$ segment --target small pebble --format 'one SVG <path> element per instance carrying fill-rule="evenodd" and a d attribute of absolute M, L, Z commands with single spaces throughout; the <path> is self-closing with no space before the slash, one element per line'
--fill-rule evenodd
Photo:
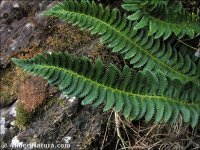
<path fill-rule="evenodd" d="M 195 54 L 196 57 L 200 57 L 200 47 Z"/>

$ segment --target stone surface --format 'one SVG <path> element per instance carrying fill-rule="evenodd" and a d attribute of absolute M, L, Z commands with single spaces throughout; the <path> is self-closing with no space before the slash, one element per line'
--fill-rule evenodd
<path fill-rule="evenodd" d="M 25 1 L 21 0 L 12 0 L 10 1 L 6 0 L 2 0 L 0 6 L 0 39 L 1 37 L 0 46 L 1 44 L 0 50 L 1 54 L 0 55 L 1 65 L 6 65 L 7 58 L 12 54 L 18 52 L 22 48 L 28 45 L 32 45 L 36 43 L 39 45 L 44 35 L 43 33 L 45 29 L 47 21 L 46 17 L 40 15 L 40 14 L 43 10 L 47 8 L 47 6 L 53 1 L 49 0 L 38 1 L 38 0 L 33 1 L 29 0 Z M 39 35 L 42 36 L 38 39 L 34 39 L 34 37 Z"/>
<path fill-rule="evenodd" d="M 88 149 L 92 147 L 98 148 L 102 130 L 102 126 L 105 127 L 106 117 L 102 115 L 102 110 L 97 109 L 93 110 L 90 106 L 84 107 L 80 106 L 80 101 L 76 98 L 70 98 L 65 96 L 61 96 L 57 89 L 52 86 L 50 86 L 43 80 L 41 78 L 28 76 L 18 69 L 11 67 L 14 71 L 12 75 L 14 78 L 14 83 L 16 86 L 15 96 L 18 100 L 17 102 L 23 106 L 23 110 L 17 105 L 17 119 L 15 115 L 16 102 L 15 107 L 7 105 L 7 107 L 4 106 L 0 109 L 1 113 L 1 136 L 0 141 L 3 146 L 13 145 L 14 146 L 22 144 L 39 143 L 52 143 L 56 144 L 69 142 L 71 149 Z M 1 1 L 0 18 L 1 53 L 0 56 L 2 71 L 4 72 L 8 70 L 8 66 L 10 63 L 10 57 L 26 58 L 30 58 L 39 53 L 45 51 L 64 51 L 68 50 L 69 52 L 80 56 L 84 55 L 94 59 L 98 57 L 104 57 L 107 55 L 107 51 L 100 52 L 106 48 L 98 41 L 100 40 L 96 37 L 91 37 L 88 33 L 77 30 L 77 28 L 66 24 L 62 21 L 42 16 L 41 11 L 56 4 L 56 0 L 55 2 L 47 0 L 39 1 L 33 1 L 29 0 L 25 1 L 19 0 L 15 0 L 7 1 Z M 21 126 L 24 122 L 29 124 L 25 127 Z M 32 112 L 28 114 L 25 110 Z M 98 143 L 91 146 L 92 143 Z M 6 86 L 7 89 L 11 88 Z"/>

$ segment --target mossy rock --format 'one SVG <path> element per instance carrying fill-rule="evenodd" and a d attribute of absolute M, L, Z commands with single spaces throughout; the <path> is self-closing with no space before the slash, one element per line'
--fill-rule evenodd
<path fill-rule="evenodd" d="M 9 106 L 10 105 L 15 101 L 15 88 L 16 90 L 15 81 L 15 73 L 16 75 L 15 71 L 12 66 L 8 66 L 10 67 L 5 68 L 7 69 L 1 70 L 0 89 L 0 108 Z"/>

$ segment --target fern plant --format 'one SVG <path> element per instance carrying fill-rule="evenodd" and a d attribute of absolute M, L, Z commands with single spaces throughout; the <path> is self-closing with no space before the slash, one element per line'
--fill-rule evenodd
<path fill-rule="evenodd" d="M 125 4 L 121 5 L 125 10 L 129 11 L 133 14 L 127 17 L 130 20 L 138 21 L 135 27 L 134 26 L 134 30 L 137 30 L 147 26 L 149 28 L 148 35 L 150 36 L 154 34 L 156 39 L 162 37 L 165 39 L 168 39 L 172 33 L 178 37 L 178 38 L 182 38 L 185 36 L 189 36 L 187 37 L 192 38 L 198 34 L 200 34 L 200 24 L 194 21 L 193 17 L 192 19 L 192 14 L 187 13 L 182 6 L 181 2 L 177 3 L 172 0 L 124 0 Z"/>
<path fill-rule="evenodd" d="M 97 60 L 94 66 L 87 57 L 78 58 L 66 53 L 53 53 L 51 54 L 41 54 L 29 60 L 20 60 L 13 57 L 12 61 L 25 71 L 34 75 L 38 75 L 47 80 L 51 84 L 57 84 L 61 91 L 66 95 L 84 98 L 82 102 L 82 105 L 91 104 L 96 107 L 105 102 L 104 111 L 106 111 L 114 107 L 115 112 L 122 112 L 123 115 L 131 120 L 137 120 L 145 117 L 146 122 L 148 122 L 154 118 L 157 123 L 162 122 L 167 122 L 174 123 L 179 115 L 180 114 L 182 115 L 185 122 L 190 123 L 193 128 L 199 123 L 200 107 L 199 92 L 200 88 L 194 88 L 192 81 L 184 84 L 178 79 L 171 79 L 167 77 L 160 71 L 153 73 L 149 70 L 136 72 L 125 65 L 122 72 L 114 65 L 112 64 L 106 69 L 103 63 L 99 60 Z"/>
<path fill-rule="evenodd" d="M 133 68 L 136 68 L 153 71 L 160 70 L 165 73 L 171 77 L 176 77 L 184 81 L 191 81 L 196 84 L 200 86 L 200 63 L 196 64 L 193 59 L 188 54 L 184 55 L 176 50 L 177 49 L 172 48 L 170 42 L 158 39 L 154 39 L 154 36 L 149 36 L 145 29 L 138 30 L 134 30 L 134 29 L 138 22 L 133 22 L 127 19 L 126 14 L 122 15 L 117 8 L 110 10 L 109 7 L 103 8 L 102 4 L 96 4 L 94 1 L 90 2 L 86 0 L 83 0 L 79 2 L 76 0 L 67 0 L 63 2 L 44 12 L 44 15 L 55 16 L 65 21 L 74 25 L 78 25 L 82 30 L 90 30 L 92 34 L 97 34 L 101 36 L 101 41 L 108 44 L 108 47 L 112 49 L 112 52 L 117 52 L 122 54 L 123 58 L 129 60 Z"/>

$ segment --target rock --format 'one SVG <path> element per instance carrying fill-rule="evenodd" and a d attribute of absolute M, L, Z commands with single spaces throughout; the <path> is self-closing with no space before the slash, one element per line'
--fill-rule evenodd
<path fill-rule="evenodd" d="M 0 23 L 1 31 L 0 29 L 1 47 L 1 53 L 0 58 L 1 62 L 1 66 L 6 66 L 8 62 L 7 61 L 8 57 L 14 53 L 18 52 L 22 48 L 28 45 L 31 45 L 32 39 L 32 38 L 38 34 L 38 31 L 41 36 L 45 29 L 47 20 L 47 17 L 43 17 L 39 14 L 53 1 L 45 0 L 40 3 L 37 2 L 39 1 L 32 1 L 28 0 L 28 1 L 19 0 L 7 1 L 3 0 L 0 5 L 1 9 L 0 10 Z"/>
<path fill-rule="evenodd" d="M 200 57 L 200 47 L 195 54 L 196 57 Z"/>
<path fill-rule="evenodd" d="M 5 117 L 2 117 L 1 115 L 0 122 L 0 134 L 3 135 L 5 134 L 5 129 L 6 131 L 5 126 Z"/>
<path fill-rule="evenodd" d="M 41 143 L 55 143 L 53 144 L 69 143 L 72 149 L 78 149 L 81 147 L 85 147 L 91 143 L 96 136 L 97 138 L 101 131 L 102 123 L 102 119 L 103 117 L 98 109 L 94 110 L 89 107 L 84 107 L 82 108 L 78 100 L 74 98 L 71 98 L 67 100 L 64 100 L 61 105 L 54 103 L 43 115 L 30 125 L 27 129 L 23 131 L 18 135 L 18 139 L 26 143 L 30 143 L 34 142 Z M 70 100 L 73 99 L 73 103 L 72 100 Z"/>
<path fill-rule="evenodd" d="M 9 121 L 5 123 L 4 126 L 6 128 L 10 128 L 11 126 L 10 122 Z"/>
<path fill-rule="evenodd" d="M 15 120 L 16 114 L 16 110 L 17 102 L 18 102 L 17 100 L 14 104 L 9 107 L 3 108 L 0 109 L 0 135 L 1 133 L 0 140 L 0 145 L 8 146 L 11 142 L 12 138 L 19 132 L 19 129 L 15 126 L 13 126 L 13 121 Z"/>

